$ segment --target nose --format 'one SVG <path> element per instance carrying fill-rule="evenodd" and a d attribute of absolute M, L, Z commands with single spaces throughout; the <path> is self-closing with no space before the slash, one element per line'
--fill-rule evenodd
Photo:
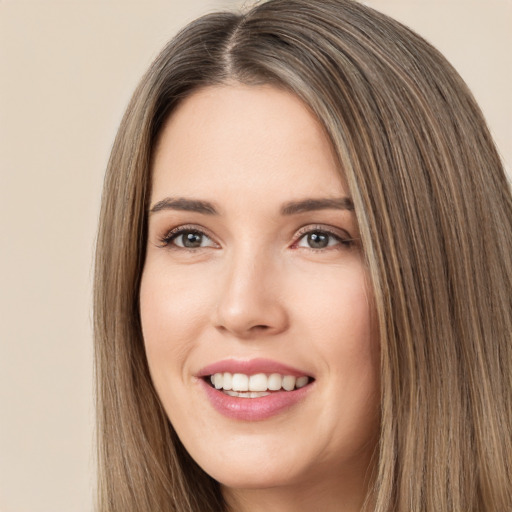
<path fill-rule="evenodd" d="M 285 302 L 284 290 L 282 288 L 282 276 L 269 256 L 261 253 L 248 254 L 249 250 L 234 256 L 226 262 L 225 270 L 220 277 L 219 297 L 214 320 L 215 325 L 218 330 L 229 333 L 239 338 L 245 339 L 260 336 L 268 336 L 278 334 L 288 329 L 289 320 Z"/>

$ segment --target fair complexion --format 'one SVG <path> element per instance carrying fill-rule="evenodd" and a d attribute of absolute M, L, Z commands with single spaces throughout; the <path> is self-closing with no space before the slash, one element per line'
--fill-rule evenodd
<path fill-rule="evenodd" d="M 171 422 L 188 452 L 207 473 L 217 480 L 231 509 L 242 512 L 360 511 L 366 493 L 379 424 L 378 342 L 372 320 L 372 297 L 367 281 L 357 224 L 349 196 L 328 139 L 317 120 L 295 95 L 271 86 L 231 85 L 202 88 L 183 101 L 166 123 L 157 143 L 153 164 L 147 252 L 140 293 L 140 310 L 147 357 L 154 386 Z M 250 399 L 243 380 L 257 373 L 267 376 L 256 392 Z M 268 390 L 270 374 L 286 378 L 289 389 Z M 228 374 L 240 373 L 237 391 L 213 388 L 210 375 L 218 386 L 232 387 Z"/>

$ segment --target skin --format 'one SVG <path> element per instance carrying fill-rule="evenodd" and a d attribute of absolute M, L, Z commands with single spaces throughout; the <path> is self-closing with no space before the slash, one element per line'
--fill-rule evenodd
<path fill-rule="evenodd" d="M 147 357 L 154 385 L 166 411 L 183 444 L 200 466 L 221 484 L 225 498 L 234 511 L 360 511 L 365 495 L 379 426 L 379 347 L 372 320 L 373 309 L 354 211 L 332 207 L 285 214 L 281 210 L 289 201 L 349 197 L 328 138 L 315 118 L 295 95 L 271 86 L 228 85 L 203 88 L 184 100 L 166 123 L 157 144 L 152 172 L 151 207 L 160 204 L 149 216 L 149 231 L 146 260 L 141 283 L 140 308 Z M 245 360 L 264 357 L 298 368 L 315 379 L 304 400 L 263 421 L 246 421 L 225 417 L 212 407 L 196 374 L 207 365 L 227 358 Z M 182 198 L 212 202 L 217 214 L 161 207 L 165 198 Z M 174 230 L 182 226 L 195 232 L 199 246 L 185 249 L 182 236 Z M 327 235 L 328 246 L 312 248 L 307 232 Z"/>

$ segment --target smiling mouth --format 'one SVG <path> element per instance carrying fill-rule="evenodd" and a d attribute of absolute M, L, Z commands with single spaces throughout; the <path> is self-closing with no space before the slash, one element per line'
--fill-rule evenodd
<path fill-rule="evenodd" d="M 276 373 L 269 374 L 261 373 L 251 375 L 240 373 L 234 373 L 224 372 L 222 373 L 217 373 L 204 377 L 205 381 L 212 387 L 225 394 L 233 397 L 248 398 L 257 398 L 267 396 L 276 392 L 290 392 L 304 387 L 311 383 L 314 379 L 306 375 L 298 377 Z"/>

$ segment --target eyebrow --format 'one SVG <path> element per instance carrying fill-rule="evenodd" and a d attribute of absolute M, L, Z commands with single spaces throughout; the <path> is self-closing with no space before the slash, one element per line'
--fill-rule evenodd
<path fill-rule="evenodd" d="M 172 198 L 168 197 L 153 205 L 150 209 L 150 213 L 154 213 L 165 210 L 173 210 L 197 212 L 198 213 L 210 215 L 214 215 L 219 214 L 213 204 L 207 201 L 182 198 Z"/>
<path fill-rule="evenodd" d="M 348 197 L 342 197 L 340 198 L 330 198 L 308 199 L 296 201 L 292 201 L 285 203 L 281 209 L 281 214 L 287 216 L 311 211 L 331 209 L 354 211 L 354 206 L 352 200 Z M 167 197 L 154 204 L 150 209 L 150 213 L 154 213 L 165 210 L 189 211 L 209 215 L 217 215 L 218 211 L 211 202 L 200 200 L 181 198 L 175 198 Z"/>
<path fill-rule="evenodd" d="M 282 215 L 292 215 L 300 213 L 318 210 L 333 209 L 354 211 L 353 201 L 348 197 L 342 197 L 340 198 L 332 198 L 309 199 L 298 201 L 292 201 L 285 204 L 281 210 Z"/>

